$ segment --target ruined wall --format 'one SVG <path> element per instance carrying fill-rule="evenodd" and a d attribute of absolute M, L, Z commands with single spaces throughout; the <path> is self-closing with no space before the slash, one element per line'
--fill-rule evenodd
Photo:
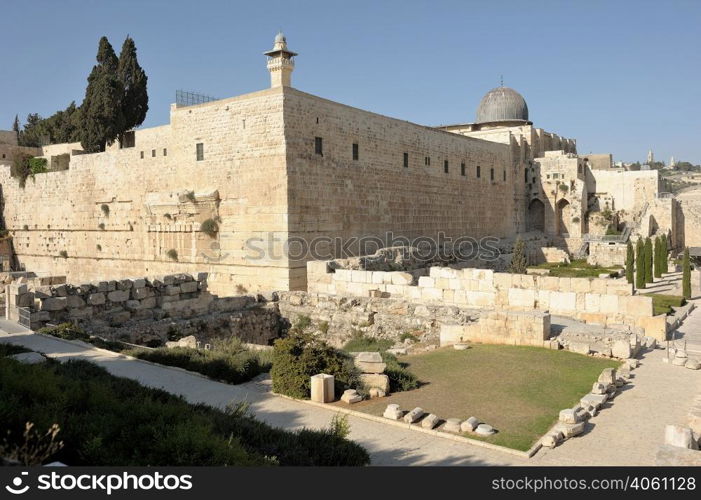
<path fill-rule="evenodd" d="M 596 265 L 604 267 L 615 266 L 624 266 L 627 253 L 627 244 L 607 242 L 608 241 L 591 241 L 589 244 L 589 254 L 587 257 L 587 263 L 591 265 Z"/>
<path fill-rule="evenodd" d="M 509 145 L 474 139 L 386 117 L 315 97 L 292 89 L 285 89 L 285 123 L 289 184 L 289 235 L 308 241 L 320 237 L 384 236 L 389 231 L 412 239 L 421 236 L 434 238 L 442 231 L 448 236 L 506 236 L 514 232 L 513 214 L 515 177 Z M 312 257 L 305 256 L 292 262 L 296 288 L 304 288 L 305 263 Z M 315 136 L 323 140 L 323 154 L 315 154 Z M 331 252 L 327 244 L 316 247 L 320 253 Z M 353 160 L 353 143 L 358 144 L 358 160 Z M 404 153 L 408 154 L 408 167 L 404 168 Z M 461 165 L 465 162 L 465 176 L 461 175 Z M 443 168 L 448 160 L 448 174 Z M 480 165 L 480 177 L 475 173 Z"/>
<path fill-rule="evenodd" d="M 658 172 L 654 170 L 646 171 L 626 171 L 604 170 L 594 170 L 587 168 L 586 173 L 587 188 L 589 193 L 608 193 L 614 198 L 614 210 L 624 210 L 628 212 L 634 212 L 641 209 L 645 202 L 658 196 L 659 190 Z"/>
<path fill-rule="evenodd" d="M 245 243 L 249 238 L 274 234 L 286 237 L 287 196 L 281 88 L 193 106 L 171 108 L 171 125 L 136 131 L 136 147 L 123 149 L 114 146 L 102 153 L 71 156 L 70 169 L 38 175 L 22 189 L 9 176 L 9 168 L 0 168 L 5 221 L 13 236 L 18 261 L 29 270 L 65 274 L 70 282 L 183 272 L 209 272 L 211 291 L 224 295 L 264 289 L 288 289 L 290 281 L 286 258 L 270 259 L 267 254 L 250 260 Z M 218 220 L 219 231 L 214 238 L 200 231 L 200 224 L 207 219 Z M 47 147 L 46 154 L 60 154 L 76 147 L 70 144 Z M 204 159 L 197 162 L 196 146 L 203 143 Z M 177 252 L 177 260 L 168 255 L 170 250 Z"/>
<path fill-rule="evenodd" d="M 436 303 L 485 309 L 501 309 L 525 311 L 542 310 L 553 314 L 571 317 L 590 323 L 605 325 L 624 324 L 643 328 L 648 335 L 664 339 L 666 332 L 665 316 L 653 316 L 652 298 L 633 294 L 632 286 L 623 279 L 568 278 L 500 273 L 482 269 L 458 269 L 431 267 L 429 276 L 416 277 L 409 273 L 337 269 L 331 272 L 326 262 L 309 262 L 308 269 L 310 278 L 308 292 L 365 297 L 371 296 L 391 298 L 401 297 L 419 303 Z"/>

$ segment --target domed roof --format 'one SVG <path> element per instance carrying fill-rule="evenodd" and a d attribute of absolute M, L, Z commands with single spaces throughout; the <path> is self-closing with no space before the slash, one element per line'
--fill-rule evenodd
<path fill-rule="evenodd" d="M 489 91 L 482 99 L 477 110 L 476 119 L 476 123 L 481 123 L 505 121 L 528 121 L 528 107 L 523 97 L 516 91 L 508 87 L 500 86 Z"/>
<path fill-rule="evenodd" d="M 283 32 L 281 31 L 279 31 L 276 36 L 274 42 L 277 43 L 286 42 L 286 37 L 285 37 Z"/>

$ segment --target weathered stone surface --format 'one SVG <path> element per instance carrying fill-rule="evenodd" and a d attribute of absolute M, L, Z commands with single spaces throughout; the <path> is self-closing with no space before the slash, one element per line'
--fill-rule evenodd
<path fill-rule="evenodd" d="M 416 407 L 405 415 L 403 418 L 404 421 L 408 423 L 413 423 L 420 419 L 425 413 L 423 409 L 419 407 Z"/>
<path fill-rule="evenodd" d="M 610 385 L 615 384 L 616 378 L 616 370 L 613 368 L 605 368 L 602 372 L 598 378 L 598 382 L 604 385 L 605 387 Z"/>
<path fill-rule="evenodd" d="M 693 435 L 691 428 L 678 425 L 666 425 L 665 430 L 665 444 L 682 448 L 698 450 L 698 444 Z"/>
<path fill-rule="evenodd" d="M 362 401 L 362 396 L 358 394 L 356 390 L 352 389 L 345 390 L 341 398 L 341 400 L 346 403 L 351 404 L 356 403 Z"/>
<path fill-rule="evenodd" d="M 9 357 L 18 361 L 24 364 L 36 364 L 46 362 L 46 358 L 41 354 L 37 352 L 26 352 L 24 353 L 20 353 L 9 356 Z"/>
<path fill-rule="evenodd" d="M 54 297 L 42 300 L 41 305 L 41 310 L 46 311 L 59 311 L 64 310 L 67 306 L 67 297 Z"/>
<path fill-rule="evenodd" d="M 607 390 L 607 387 L 603 384 L 599 382 L 595 382 L 593 385 L 591 392 L 593 394 L 599 395 L 602 394 L 606 394 Z"/>
<path fill-rule="evenodd" d="M 491 425 L 485 424 L 481 424 L 477 426 L 475 430 L 474 429 L 475 434 L 483 436 L 489 436 L 495 434 L 496 432 Z"/>
<path fill-rule="evenodd" d="M 578 423 L 581 419 L 580 415 L 577 413 L 577 409 L 565 409 L 560 411 L 559 416 L 559 421 L 566 424 L 574 424 Z"/>
<path fill-rule="evenodd" d="M 442 429 L 447 432 L 456 433 L 461 433 L 461 423 L 460 419 L 454 418 L 450 418 L 446 420 L 446 421 Z"/>
<path fill-rule="evenodd" d="M 469 344 L 465 343 L 457 343 L 453 345 L 453 348 L 456 350 L 466 350 L 470 348 Z"/>
<path fill-rule="evenodd" d="M 383 417 L 393 420 L 399 420 L 403 417 L 403 412 L 398 404 L 389 404 L 383 413 Z"/>
<path fill-rule="evenodd" d="M 612 356 L 617 358 L 624 359 L 630 358 L 631 354 L 631 349 L 629 341 L 619 340 L 614 343 L 612 347 Z"/>
<path fill-rule="evenodd" d="M 604 394 L 587 394 L 580 400 L 580 404 L 584 407 L 593 406 L 597 409 L 600 408 L 606 401 L 608 397 Z"/>
<path fill-rule="evenodd" d="M 180 284 L 180 289 L 181 293 L 193 293 L 198 291 L 198 283 L 195 281 L 189 281 Z"/>
<path fill-rule="evenodd" d="M 540 442 L 543 447 L 550 448 L 555 448 L 559 443 L 562 439 L 562 434 L 559 432 L 550 432 L 541 438 Z"/>
<path fill-rule="evenodd" d="M 440 420 L 438 416 L 434 414 L 430 414 L 424 418 L 421 422 L 421 426 L 426 429 L 433 429 L 439 424 Z"/>
<path fill-rule="evenodd" d="M 582 342 L 571 342 L 568 346 L 568 350 L 581 354 L 589 354 L 591 350 L 590 344 Z"/>
<path fill-rule="evenodd" d="M 129 292 L 125 290 L 116 290 L 108 293 L 106 298 L 111 302 L 126 302 L 129 298 Z"/>
<path fill-rule="evenodd" d="M 384 392 L 385 394 L 389 393 L 390 382 L 388 376 L 383 374 L 360 374 L 360 380 L 365 387 L 369 389 L 375 388 L 380 390 Z"/>
<path fill-rule="evenodd" d="M 696 370 L 697 370 L 701 369 L 701 362 L 698 360 L 694 358 L 688 358 L 685 363 L 684 366 L 689 369 Z"/>
<path fill-rule="evenodd" d="M 701 454 L 699 451 L 668 445 L 662 445 L 658 450 L 655 459 L 655 465 L 659 466 L 690 467 L 701 467 Z"/>
<path fill-rule="evenodd" d="M 313 401 L 323 403 L 328 403 L 333 402 L 335 398 L 334 389 L 334 376 L 326 374 L 318 374 L 311 377 L 311 390 L 310 399 Z"/>
<path fill-rule="evenodd" d="M 369 389 L 368 393 L 370 398 L 372 399 L 385 397 L 386 396 L 386 392 L 378 388 L 374 387 Z"/>
<path fill-rule="evenodd" d="M 106 301 L 105 294 L 101 292 L 97 292 L 99 293 L 94 293 L 89 295 L 87 301 L 88 304 L 93 305 L 101 305 L 105 304 Z"/>
<path fill-rule="evenodd" d="M 386 366 L 384 362 L 379 363 L 360 361 L 356 359 L 354 362 L 355 366 L 363 373 L 370 374 L 381 374 L 385 372 Z"/>
<path fill-rule="evenodd" d="M 585 424 L 584 422 L 570 423 L 559 422 L 556 426 L 555 429 L 559 432 L 567 439 L 581 434 L 584 432 Z"/>
<path fill-rule="evenodd" d="M 685 366 L 687 362 L 688 358 L 676 357 L 675 356 L 672 360 L 672 364 L 676 366 Z"/>
<path fill-rule="evenodd" d="M 474 416 L 470 417 L 461 423 L 461 431 L 464 432 L 473 432 L 477 427 L 480 423 L 478 419 Z"/>

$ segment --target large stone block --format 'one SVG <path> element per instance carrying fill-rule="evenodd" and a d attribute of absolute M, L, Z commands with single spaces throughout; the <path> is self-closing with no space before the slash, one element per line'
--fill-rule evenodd
<path fill-rule="evenodd" d="M 108 293 L 106 298 L 111 302 L 126 302 L 129 298 L 129 291 L 125 290 L 116 290 Z"/>
<path fill-rule="evenodd" d="M 46 298 L 41 301 L 41 311 L 59 311 L 64 310 L 67 306 L 67 297 L 54 297 L 52 298 Z"/>
<path fill-rule="evenodd" d="M 93 305 L 101 305 L 105 304 L 106 301 L 105 294 L 101 292 L 97 292 L 89 295 L 87 301 L 88 304 Z"/>
<path fill-rule="evenodd" d="M 335 398 L 334 389 L 334 376 L 326 374 L 318 374 L 311 377 L 311 400 L 316 402 L 325 403 L 333 402 Z"/>
<path fill-rule="evenodd" d="M 380 390 L 387 394 L 389 393 L 390 385 L 388 376 L 383 374 L 369 374 L 365 373 L 360 375 L 360 380 L 363 385 L 368 389 L 375 388 Z"/>

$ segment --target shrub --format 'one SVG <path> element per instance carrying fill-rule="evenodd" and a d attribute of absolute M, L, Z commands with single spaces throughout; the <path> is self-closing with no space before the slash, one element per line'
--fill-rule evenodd
<path fill-rule="evenodd" d="M 516 240 L 513 252 L 511 263 L 509 267 L 509 272 L 516 274 L 526 274 L 527 270 L 528 260 L 526 254 L 524 241 L 520 237 Z"/>
<path fill-rule="evenodd" d="M 318 324 L 318 328 L 321 333 L 325 335 L 328 333 L 329 326 L 329 322 L 327 321 L 320 321 Z"/>
<path fill-rule="evenodd" d="M 25 153 L 18 152 L 13 155 L 12 164 L 10 170 L 11 176 L 17 178 L 21 188 L 25 187 L 27 178 L 30 177 L 34 178 L 36 174 L 44 173 L 48 171 L 46 167 L 48 161 L 44 158 L 37 158 Z"/>
<path fill-rule="evenodd" d="M 391 340 L 383 339 L 369 338 L 360 334 L 354 336 L 342 349 L 348 352 L 364 352 L 373 351 L 380 352 L 383 361 L 386 365 L 385 373 L 390 380 L 390 392 L 398 392 L 410 390 L 418 388 L 420 384 L 416 376 L 406 369 L 406 364 L 400 363 L 394 355 L 385 351 L 392 346 Z"/>
<path fill-rule="evenodd" d="M 110 211 L 110 207 L 106 204 L 102 204 L 101 206 L 101 210 L 102 212 L 105 216 L 109 216 Z"/>
<path fill-rule="evenodd" d="M 185 196 L 189 201 L 193 203 L 196 201 L 195 192 L 193 191 L 187 191 L 185 194 Z"/>
<path fill-rule="evenodd" d="M 690 299 L 692 294 L 691 283 L 691 271 L 690 258 L 689 247 L 686 247 L 684 250 L 682 262 L 682 294 L 685 299 Z"/>
<path fill-rule="evenodd" d="M 102 251 L 102 246 L 99 244 L 97 244 L 96 247 L 97 251 Z"/>
<path fill-rule="evenodd" d="M 392 347 L 393 343 L 391 340 L 374 338 L 365 336 L 360 332 L 356 332 L 350 340 L 344 345 L 343 350 L 347 352 L 382 352 Z"/>
<path fill-rule="evenodd" d="M 105 224 L 103 223 L 99 223 L 98 226 L 99 229 L 101 230 L 105 230 Z"/>
<path fill-rule="evenodd" d="M 240 284 L 237 284 L 235 288 L 236 289 L 236 293 L 240 295 L 244 295 L 244 294 L 248 293 L 248 292 L 247 288 Z"/>
<path fill-rule="evenodd" d="M 59 255 L 60 257 L 65 259 L 68 258 L 68 254 L 66 250 L 61 250 L 59 253 Z"/>
<path fill-rule="evenodd" d="M 165 213 L 164 216 L 167 220 L 172 220 L 173 217 L 172 217 L 170 213 Z"/>
<path fill-rule="evenodd" d="M 420 340 L 414 334 L 407 332 L 405 332 L 400 335 L 399 340 L 400 342 L 404 342 L 407 340 L 409 340 L 414 343 L 418 342 Z"/>
<path fill-rule="evenodd" d="M 308 333 L 294 331 L 288 337 L 275 340 L 273 355 L 273 363 L 271 372 L 273 391 L 282 394 L 301 399 L 308 398 L 310 394 L 310 377 L 320 373 L 326 373 L 334 376 L 336 393 L 352 387 L 360 387 L 358 372 L 353 363 L 352 359 L 348 354 L 333 348 L 321 340 Z"/>
<path fill-rule="evenodd" d="M 219 229 L 218 225 L 216 221 L 212 219 L 208 219 L 201 223 L 200 231 L 206 234 L 212 238 L 216 237 Z"/>
<path fill-rule="evenodd" d="M 67 340 L 79 340 L 93 345 L 97 347 L 117 352 L 123 351 L 129 347 L 120 342 L 111 341 L 90 335 L 81 328 L 71 323 L 63 323 L 56 326 L 50 327 L 44 327 L 38 330 L 38 332 Z"/>
<path fill-rule="evenodd" d="M 305 315 L 299 315 L 297 318 L 296 322 L 294 323 L 293 328 L 300 331 L 300 332 L 305 330 L 311 326 L 312 322 L 310 317 Z"/>
<path fill-rule="evenodd" d="M 55 423 L 61 428 L 60 437 L 66 445 L 50 458 L 72 465 L 111 466 L 207 466 L 297 465 L 312 466 L 337 465 L 365 465 L 369 463 L 368 454 L 363 448 L 335 434 L 332 430 L 287 432 L 260 422 L 237 407 L 224 412 L 204 405 L 190 405 L 183 399 L 160 390 L 144 387 L 134 381 L 110 375 L 103 369 L 84 361 L 71 361 L 62 364 L 50 360 L 41 365 L 24 365 L 6 358 L 0 358 L 0 413 L 4 428 L 9 431 L 8 445 L 20 445 L 26 422 L 33 422 L 37 429 L 50 429 Z"/>
<path fill-rule="evenodd" d="M 235 384 L 245 382 L 262 373 L 268 372 L 271 367 L 271 356 L 263 351 L 254 351 L 246 349 L 238 339 L 234 338 L 232 340 L 215 342 L 212 350 L 196 349 L 183 347 L 150 349 L 134 349 L 124 352 L 124 354 L 164 365 L 173 366 L 200 373 L 213 379 Z"/>
<path fill-rule="evenodd" d="M 23 230 L 25 231 L 29 230 L 29 226 L 25 224 L 24 226 L 23 224 Z"/>
<path fill-rule="evenodd" d="M 167 257 L 174 261 L 177 261 L 178 259 L 178 254 L 177 250 L 173 249 L 171 249 L 166 252 Z"/>

